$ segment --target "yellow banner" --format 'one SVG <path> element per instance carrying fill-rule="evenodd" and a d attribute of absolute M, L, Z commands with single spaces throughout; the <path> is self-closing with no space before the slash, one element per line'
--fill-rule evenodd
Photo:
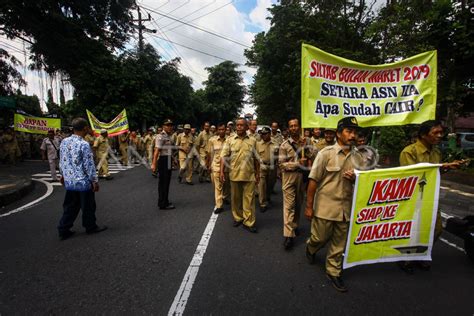
<path fill-rule="evenodd" d="M 108 132 L 108 136 L 116 136 L 129 131 L 129 127 L 128 122 L 126 111 L 127 110 L 123 109 L 118 116 L 114 118 L 111 122 L 107 123 L 102 122 L 97 119 L 93 114 L 93 113 L 86 109 L 88 118 L 95 135 L 97 136 L 100 135 L 100 130 L 105 128 Z"/>
<path fill-rule="evenodd" d="M 302 44 L 301 105 L 302 127 L 307 128 L 322 127 L 334 129 L 341 118 L 349 116 L 355 116 L 361 126 L 387 126 L 411 124 L 418 124 L 435 118 L 437 90 L 437 51 L 429 51 L 394 63 L 379 65 L 368 65 L 346 59 L 330 54 L 310 45 Z"/>
<path fill-rule="evenodd" d="M 37 134 L 47 134 L 49 130 L 55 130 L 61 128 L 61 119 L 55 118 L 48 118 L 27 116 L 15 113 L 14 116 L 14 130 L 17 131 L 30 133 Z"/>
<path fill-rule="evenodd" d="M 344 268 L 370 263 L 417 260 L 431 260 L 431 254 L 434 230 L 438 205 L 440 179 L 439 170 L 440 165 L 424 163 L 411 166 L 367 171 L 356 171 L 356 179 L 349 232 L 344 258 Z"/>

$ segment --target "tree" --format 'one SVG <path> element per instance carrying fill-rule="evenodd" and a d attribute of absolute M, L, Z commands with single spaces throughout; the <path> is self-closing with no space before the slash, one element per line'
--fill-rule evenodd
<path fill-rule="evenodd" d="M 238 65 L 236 63 L 229 61 L 225 61 L 215 66 L 206 68 L 209 74 L 208 76 L 208 80 L 204 82 L 205 88 L 204 92 L 205 96 L 204 112 L 209 115 L 206 119 L 211 119 L 222 122 L 234 119 L 240 112 L 244 105 L 244 98 L 246 91 L 243 83 L 242 72 L 237 70 Z"/>
<path fill-rule="evenodd" d="M 13 56 L 9 55 L 8 52 L 0 48 L 0 96 L 12 95 L 14 93 L 14 89 L 12 84 L 16 84 L 23 87 L 26 83 L 16 68 L 20 64 L 18 60 Z"/>
<path fill-rule="evenodd" d="M 305 42 L 335 54 L 367 63 L 371 63 L 376 55 L 376 50 L 364 40 L 364 35 L 371 19 L 365 1 L 342 1 L 315 0 L 303 2 L 282 1 L 280 5 L 274 5 L 270 10 L 272 15 L 270 29 L 265 33 L 261 33 L 256 36 L 250 49 L 245 51 L 249 66 L 258 68 L 250 89 L 251 99 L 257 107 L 257 116 L 263 121 L 269 122 L 273 119 L 285 124 L 288 118 L 293 116 L 300 117 L 301 81 L 301 44 Z"/>

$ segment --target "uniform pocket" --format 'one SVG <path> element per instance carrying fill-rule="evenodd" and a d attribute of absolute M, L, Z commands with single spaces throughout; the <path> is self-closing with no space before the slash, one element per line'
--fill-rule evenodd
<path fill-rule="evenodd" d="M 326 171 L 331 172 L 339 172 L 341 169 L 341 167 L 337 166 L 326 166 Z"/>

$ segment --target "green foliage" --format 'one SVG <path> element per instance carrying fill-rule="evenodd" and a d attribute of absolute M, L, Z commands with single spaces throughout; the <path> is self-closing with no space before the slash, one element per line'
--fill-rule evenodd
<path fill-rule="evenodd" d="M 13 56 L 9 55 L 8 52 L 1 48 L 0 49 L 0 96 L 10 95 L 14 93 L 14 89 L 12 84 L 15 83 L 21 86 L 26 84 L 20 73 L 17 71 L 16 66 L 20 64 L 18 60 Z"/>
<path fill-rule="evenodd" d="M 405 146 L 409 144 L 409 137 L 407 137 L 403 127 L 399 126 L 388 126 L 380 128 L 380 132 L 378 142 L 378 149 L 380 157 L 388 157 L 392 160 L 392 164 L 396 160 L 397 162 L 400 153 Z"/>

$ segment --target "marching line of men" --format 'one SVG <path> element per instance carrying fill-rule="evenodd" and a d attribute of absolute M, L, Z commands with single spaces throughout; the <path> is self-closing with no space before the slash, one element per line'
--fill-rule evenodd
<path fill-rule="evenodd" d="M 315 264 L 315 253 L 328 244 L 325 267 L 327 277 L 338 291 L 345 293 L 347 289 L 341 276 L 343 255 L 347 239 L 355 177 L 354 169 L 367 170 L 376 166 L 376 153 L 365 147 L 367 139 L 361 130 L 355 117 L 345 117 L 338 122 L 336 129 L 325 129 L 321 138 L 321 129 L 314 129 L 312 134 L 302 136 L 299 120 L 295 118 L 289 120 L 287 134 L 281 133 L 277 122 L 272 122 L 271 127 L 263 127 L 258 134 L 256 120 L 237 119 L 235 132 L 232 123 L 218 125 L 214 136 L 209 130 L 209 122 L 205 123 L 198 142 L 192 140 L 190 124 L 185 124 L 183 133 L 179 134 L 175 143 L 171 141 L 172 120 L 165 121 L 162 134 L 157 137 L 152 168 L 159 172 L 159 209 L 175 209 L 168 199 L 171 174 L 171 159 L 173 148 L 178 148 L 180 157 L 179 182 L 184 177 L 188 185 L 192 183 L 192 160 L 195 156 L 206 171 L 200 171 L 199 178 L 209 172 L 214 187 L 215 213 L 222 213 L 224 202 L 230 200 L 234 228 L 241 226 L 252 233 L 257 233 L 256 196 L 262 213 L 266 212 L 271 202 L 271 196 L 277 178 L 281 178 L 283 201 L 283 246 L 286 251 L 293 248 L 295 238 L 300 235 L 299 222 L 302 207 L 307 219 L 311 221 L 311 232 L 306 241 L 306 256 L 310 264 Z M 421 126 L 417 143 L 407 146 L 399 158 L 402 165 L 423 162 L 439 163 L 441 155 L 435 146 L 441 141 L 439 122 L 429 121 Z M 443 164 L 443 170 L 456 169 L 463 163 L 458 161 L 450 164 Z M 404 263 L 400 265 L 405 272 L 413 273 L 412 264 Z M 440 221 L 436 226 L 436 237 L 441 233 Z"/>

